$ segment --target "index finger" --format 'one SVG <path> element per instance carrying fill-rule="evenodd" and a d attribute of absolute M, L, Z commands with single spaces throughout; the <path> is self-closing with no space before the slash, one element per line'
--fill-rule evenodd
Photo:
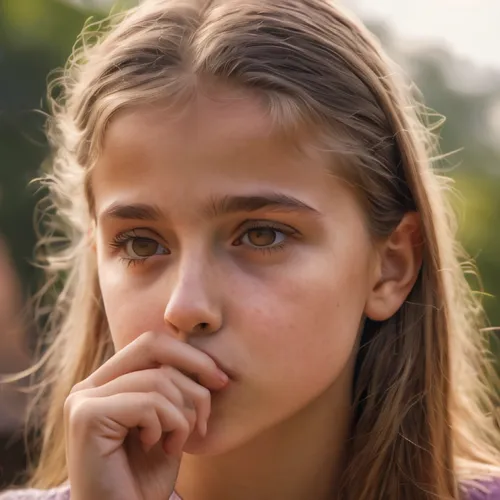
<path fill-rule="evenodd" d="M 220 389 L 224 386 L 228 379 L 227 375 L 220 369 L 212 358 L 205 353 L 185 343 L 173 338 L 167 334 L 149 331 L 142 334 L 118 352 L 101 366 L 84 381 L 76 385 L 75 389 L 82 389 L 100 386 L 126 373 L 158 367 L 164 365 L 173 367 L 191 376 L 197 377 L 199 383 L 210 389 Z"/>

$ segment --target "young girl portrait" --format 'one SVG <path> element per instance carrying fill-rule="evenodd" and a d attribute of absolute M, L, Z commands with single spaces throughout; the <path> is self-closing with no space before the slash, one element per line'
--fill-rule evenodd
<path fill-rule="evenodd" d="M 366 27 L 334 0 L 145 0 L 137 7 L 112 17 L 99 29 L 86 27 L 64 72 L 52 85 L 51 115 L 46 129 L 54 151 L 40 183 L 51 193 L 42 243 L 47 271 L 45 300 L 53 299 L 42 354 L 31 370 L 41 387 L 34 405 L 41 452 L 24 488 L 3 492 L 0 499 L 149 500 L 374 500 L 500 499 L 500 440 L 494 387 L 481 308 L 465 277 L 463 263 L 469 263 L 457 244 L 447 178 L 440 176 L 437 137 L 421 113 L 412 89 Z"/>

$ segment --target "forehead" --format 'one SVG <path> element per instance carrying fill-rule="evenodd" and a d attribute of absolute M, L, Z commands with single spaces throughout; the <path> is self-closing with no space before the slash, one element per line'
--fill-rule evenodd
<path fill-rule="evenodd" d="M 149 137 L 148 142 L 157 144 L 159 140 L 166 145 L 174 145 L 181 139 L 187 153 L 196 148 L 204 150 L 207 155 L 218 146 L 224 145 L 222 150 L 229 153 L 258 146 L 276 152 L 292 152 L 296 155 L 312 134 L 304 126 L 291 128 L 274 122 L 262 98 L 248 91 L 230 87 L 208 86 L 202 87 L 189 98 L 172 102 L 162 101 L 151 104 L 125 108 L 112 119 L 105 133 L 103 153 L 115 153 L 136 146 L 145 146 L 145 139 Z"/>
<path fill-rule="evenodd" d="M 310 134 L 299 128 L 293 132 L 276 127 L 261 101 L 253 96 L 238 91 L 225 93 L 200 93 L 188 102 L 171 105 L 160 103 L 153 105 L 143 105 L 121 111 L 112 120 L 105 134 L 103 149 L 92 174 L 96 208 L 105 201 L 114 203 L 119 196 L 135 197 L 139 201 L 152 197 L 164 203 L 170 198 L 184 203 L 204 194 L 241 194 L 258 189 L 285 190 L 287 194 L 309 198 L 320 195 L 331 196 L 330 157 L 316 149 L 303 147 L 308 143 Z"/>

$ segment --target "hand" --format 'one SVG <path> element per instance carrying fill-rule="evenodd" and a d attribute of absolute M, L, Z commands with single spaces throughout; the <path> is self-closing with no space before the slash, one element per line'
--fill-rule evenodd
<path fill-rule="evenodd" d="M 205 436 L 210 413 L 211 391 L 221 390 L 227 383 L 227 377 L 208 355 L 165 334 L 146 332 L 119 351 L 85 380 L 75 385 L 65 403 L 64 412 L 68 471 L 73 500 L 166 500 L 173 492 L 185 443 L 193 431 Z"/>

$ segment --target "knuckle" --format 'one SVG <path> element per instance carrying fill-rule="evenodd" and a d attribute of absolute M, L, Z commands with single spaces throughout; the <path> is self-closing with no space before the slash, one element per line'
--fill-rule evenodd
<path fill-rule="evenodd" d="M 210 390 L 203 386 L 199 386 L 198 393 L 199 391 L 199 398 L 203 401 L 211 402 L 211 395 Z"/>
<path fill-rule="evenodd" d="M 73 392 L 75 393 L 70 393 L 65 400 L 63 408 L 65 414 L 68 414 L 74 411 L 74 407 L 75 408 L 78 406 L 79 402 L 82 398 L 82 394 L 81 393 Z"/>
<path fill-rule="evenodd" d="M 172 366 L 166 365 L 162 365 L 158 368 L 160 369 L 162 374 L 163 374 L 170 379 L 171 378 L 175 376 L 175 372 L 178 372 Z"/>
<path fill-rule="evenodd" d="M 145 397 L 145 399 L 144 404 L 155 408 L 155 409 L 164 408 L 165 406 L 165 397 L 160 393 L 156 391 L 150 391 Z"/>
<path fill-rule="evenodd" d="M 179 420 L 179 430 L 184 436 L 188 436 L 190 434 L 191 426 L 189 420 L 185 417 L 180 419 Z"/>
<path fill-rule="evenodd" d="M 196 426 L 197 421 L 196 417 L 192 414 L 190 414 L 188 418 L 187 416 L 187 434 L 190 435 L 195 428 Z"/>
<path fill-rule="evenodd" d="M 158 333 L 154 331 L 146 331 L 140 338 L 138 342 L 143 353 L 149 357 L 153 357 L 157 353 L 158 349 Z"/>
<path fill-rule="evenodd" d="M 148 384 L 151 388 L 151 390 L 160 394 L 167 397 L 171 391 L 171 386 L 173 385 L 168 375 L 166 376 L 164 370 L 154 369 L 148 373 Z"/>
<path fill-rule="evenodd" d="M 178 405 L 182 405 L 184 403 L 185 397 L 181 390 L 174 384 L 173 383 L 169 389 L 168 399 L 169 398 L 174 404 Z"/>
<path fill-rule="evenodd" d="M 149 404 L 145 404 L 144 407 L 143 416 L 144 420 L 150 423 L 155 421 L 157 416 L 156 407 L 155 409 L 154 405 Z"/>
<path fill-rule="evenodd" d="M 151 392 L 145 395 L 147 402 L 144 407 L 147 408 L 151 418 L 159 420 L 161 427 L 165 429 L 170 428 L 171 429 L 176 420 L 176 412 L 171 403 L 162 396 L 156 392 Z"/>
<path fill-rule="evenodd" d="M 134 395 L 135 404 L 136 408 L 140 408 L 141 415 L 148 415 L 153 412 L 156 412 L 158 407 L 158 398 L 154 396 L 157 394 L 154 392 L 148 392 L 144 393 L 141 393 Z"/>
<path fill-rule="evenodd" d="M 154 377 L 150 384 L 151 388 L 152 391 L 159 394 L 165 394 L 165 382 L 157 377 Z"/>
<path fill-rule="evenodd" d="M 211 398 L 211 394 L 209 390 L 205 387 L 200 385 L 195 389 L 193 396 L 196 401 L 204 405 L 210 404 Z"/>
<path fill-rule="evenodd" d="M 64 407 L 65 414 L 70 427 L 86 427 L 88 422 L 91 420 L 91 399 L 83 397 L 79 395 L 71 395 L 66 399 Z"/>
<path fill-rule="evenodd" d="M 160 377 L 154 377 L 152 384 L 153 391 L 157 393 L 166 397 L 171 391 L 170 389 L 170 385 L 169 381 L 164 379 Z"/>
<path fill-rule="evenodd" d="M 179 395 L 174 386 L 169 380 L 160 380 L 162 379 L 156 381 L 155 391 L 162 395 L 165 398 L 175 401 L 179 399 Z"/>
<path fill-rule="evenodd" d="M 71 395 L 80 391 L 84 389 L 85 388 L 84 383 L 86 381 L 83 381 L 76 383 L 71 389 L 69 394 Z"/>
<path fill-rule="evenodd" d="M 167 380 L 171 383 L 173 381 L 176 375 L 174 372 L 176 371 L 173 367 L 164 365 L 161 365 L 158 370 L 163 380 Z"/>
<path fill-rule="evenodd" d="M 162 393 L 167 397 L 173 401 L 178 403 L 182 402 L 183 398 L 182 392 L 176 382 L 178 378 L 179 372 L 173 368 L 166 366 L 162 366 L 159 370 L 162 375 L 160 379 L 162 383 L 160 388 Z"/>

